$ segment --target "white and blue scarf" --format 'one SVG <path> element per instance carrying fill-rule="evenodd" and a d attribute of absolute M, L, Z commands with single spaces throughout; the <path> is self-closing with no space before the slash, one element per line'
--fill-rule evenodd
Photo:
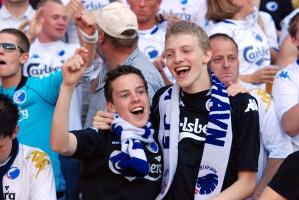
<path fill-rule="evenodd" d="M 211 105 L 208 120 L 208 126 L 202 159 L 195 185 L 194 200 L 205 199 L 210 199 L 218 195 L 221 191 L 228 162 L 231 148 L 232 138 L 231 120 L 230 105 L 228 95 L 226 88 L 211 71 L 212 84 L 211 93 Z M 180 90 L 179 86 L 176 84 L 169 88 L 161 95 L 159 103 L 160 120 L 159 141 L 163 149 L 164 165 L 164 169 L 162 183 L 162 191 L 156 199 L 158 200 L 163 199 L 169 189 L 174 177 L 176 169 L 178 157 L 179 127 L 179 121 L 180 111 L 179 106 L 180 101 L 179 96 Z"/>
<path fill-rule="evenodd" d="M 146 157 L 143 147 L 143 143 L 158 145 L 154 141 L 153 135 L 154 133 L 151 122 L 148 122 L 145 127 L 141 128 L 136 127 L 124 120 L 118 115 L 116 114 L 112 124 L 112 128 L 113 132 L 121 143 L 121 150 L 118 154 L 113 153 L 110 157 L 110 161 L 115 165 L 117 165 L 118 171 L 121 175 L 128 177 L 143 177 L 147 175 L 149 171 L 149 164 Z"/>

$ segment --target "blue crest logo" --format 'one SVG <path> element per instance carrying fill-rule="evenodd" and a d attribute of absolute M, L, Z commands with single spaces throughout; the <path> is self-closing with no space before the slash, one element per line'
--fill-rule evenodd
<path fill-rule="evenodd" d="M 146 54 L 150 59 L 154 59 L 154 58 L 158 57 L 159 53 L 155 48 L 156 47 L 150 46 L 149 46 L 145 48 L 144 51 Z"/>
<path fill-rule="evenodd" d="M 64 52 L 66 51 L 62 50 L 57 54 L 60 56 L 62 56 L 66 53 Z"/>
<path fill-rule="evenodd" d="M 287 71 L 284 70 L 280 72 L 278 76 L 279 78 L 286 79 L 290 80 L 290 79 L 289 75 Z"/>
<path fill-rule="evenodd" d="M 255 37 L 255 39 L 261 42 L 263 41 L 262 37 L 258 34 L 256 34 Z"/>
<path fill-rule="evenodd" d="M 20 174 L 20 169 L 16 167 L 11 167 L 6 174 L 7 178 L 12 180 L 17 178 Z"/>
<path fill-rule="evenodd" d="M 14 102 L 20 104 L 25 102 L 26 100 L 26 92 L 23 90 L 18 90 L 14 95 L 13 100 L 14 98 Z"/>
<path fill-rule="evenodd" d="M 273 1 L 269 1 L 271 2 L 266 3 L 266 7 L 269 11 L 273 12 L 277 11 L 278 7 L 278 6 L 277 2 Z"/>
<path fill-rule="evenodd" d="M 158 147 L 157 143 L 153 142 L 151 143 L 146 145 L 146 147 L 150 152 L 154 153 L 158 153 L 159 148 Z"/>
<path fill-rule="evenodd" d="M 34 54 L 33 53 L 32 58 L 39 58 L 39 55 L 38 54 Z"/>
<path fill-rule="evenodd" d="M 200 165 L 200 170 L 203 170 L 207 172 L 206 174 L 202 176 L 197 178 L 196 183 L 195 192 L 196 194 L 207 195 L 211 193 L 215 190 L 218 185 L 219 182 L 218 179 L 217 171 L 212 167 L 207 165 L 202 165 L 201 167 Z"/>
<path fill-rule="evenodd" d="M 181 0 L 181 3 L 182 5 L 186 5 L 188 2 L 188 0 Z"/>

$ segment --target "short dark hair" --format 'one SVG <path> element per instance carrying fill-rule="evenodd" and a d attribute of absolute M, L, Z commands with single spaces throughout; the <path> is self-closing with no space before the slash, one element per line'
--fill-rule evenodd
<path fill-rule="evenodd" d="M 4 29 L 0 31 L 0 35 L 1 33 L 5 33 L 13 35 L 17 38 L 18 42 L 18 44 L 17 44 L 21 49 L 23 52 L 21 53 L 28 52 L 29 52 L 30 46 L 29 40 L 28 39 L 26 35 L 21 31 L 17 29 L 11 28 L 6 28 L 8 29 Z"/>
<path fill-rule="evenodd" d="M 289 23 L 289 26 L 288 31 L 291 37 L 294 38 L 295 38 L 298 31 L 297 26 L 297 25 L 299 21 L 299 13 L 296 14 L 296 15 L 292 17 Z"/>
<path fill-rule="evenodd" d="M 222 33 L 216 33 L 214 34 L 209 37 L 209 41 L 212 41 L 214 39 L 219 39 L 228 40 L 232 42 L 236 48 L 236 49 L 238 53 L 238 45 L 233 38 L 226 34 Z"/>
<path fill-rule="evenodd" d="M 104 92 L 106 100 L 113 103 L 113 99 L 112 94 L 113 90 L 112 86 L 112 82 L 119 77 L 123 75 L 134 74 L 138 75 L 142 80 L 144 84 L 146 91 L 148 91 L 148 88 L 147 83 L 143 75 L 140 70 L 130 65 L 120 65 L 108 72 L 105 81 Z M 128 84 L 130 84 L 129 82 Z"/>
<path fill-rule="evenodd" d="M 17 105 L 14 104 L 11 99 L 10 99 L 6 96 L 2 94 L 0 94 L 0 138 L 11 137 L 16 126 L 19 118 L 19 113 Z"/>

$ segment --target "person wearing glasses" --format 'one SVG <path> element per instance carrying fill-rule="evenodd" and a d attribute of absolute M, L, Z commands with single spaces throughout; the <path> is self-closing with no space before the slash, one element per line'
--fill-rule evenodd
<path fill-rule="evenodd" d="M 0 94 L 3 94 L 9 97 L 18 106 L 20 117 L 18 121 L 19 129 L 18 140 L 22 143 L 31 146 L 40 148 L 47 153 L 50 157 L 54 171 L 57 197 L 62 197 L 65 189 L 65 184 L 61 170 L 60 162 L 57 154 L 51 149 L 49 141 L 50 139 L 50 128 L 54 109 L 62 81 L 62 73 L 61 71 L 50 74 L 47 78 L 42 78 L 24 77 L 22 74 L 22 66 L 27 62 L 29 54 L 29 42 L 25 34 L 16 29 L 3 29 L 0 33 L 0 79 L 2 84 L 0 87 Z M 86 60 L 88 51 L 84 48 L 79 48 L 80 54 L 86 55 Z"/>

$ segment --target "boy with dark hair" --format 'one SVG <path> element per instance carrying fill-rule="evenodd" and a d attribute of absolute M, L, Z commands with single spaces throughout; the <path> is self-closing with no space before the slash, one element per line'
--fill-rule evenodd
<path fill-rule="evenodd" d="M 146 81 L 139 69 L 126 65 L 121 65 L 108 72 L 105 87 L 105 96 L 107 100 L 106 106 L 109 111 L 115 113 L 115 118 L 112 123 L 112 131 L 99 131 L 94 128 L 89 128 L 77 131 L 68 132 L 68 112 L 71 96 L 74 88 L 80 77 L 80 72 L 73 71 L 73 77 L 64 78 L 55 110 L 52 124 L 51 137 L 51 145 L 54 150 L 62 155 L 80 158 L 82 162 L 81 186 L 83 199 L 125 199 L 132 200 L 142 196 L 142 199 L 152 200 L 156 197 L 160 190 L 160 183 L 162 167 L 162 163 L 161 151 L 156 141 L 153 130 L 149 121 L 149 102 Z M 71 60 L 64 65 L 73 65 Z"/>
<path fill-rule="evenodd" d="M 36 200 L 41 199 L 50 200 L 56 199 L 55 186 L 54 178 L 51 163 L 48 155 L 39 149 L 20 144 L 16 138 L 18 133 L 18 128 L 17 124 L 19 116 L 19 112 L 18 108 L 7 96 L 0 94 L 0 144 L 1 148 L 0 155 L 0 175 L 1 181 L 0 186 L 0 199 L 13 199 Z"/>

